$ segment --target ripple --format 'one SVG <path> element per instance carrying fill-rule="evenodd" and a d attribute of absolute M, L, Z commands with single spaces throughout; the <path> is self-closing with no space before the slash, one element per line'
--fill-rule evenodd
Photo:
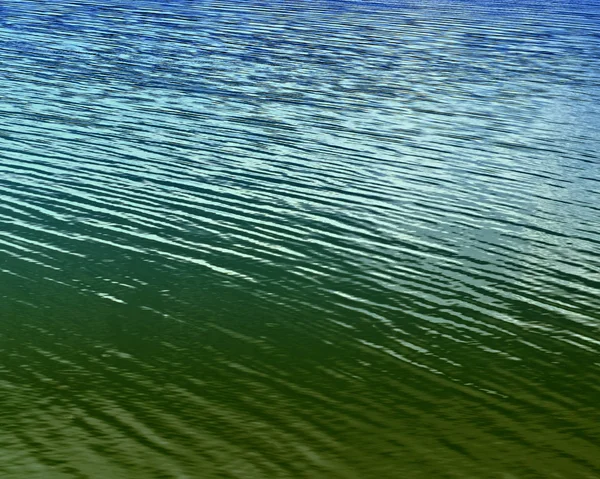
<path fill-rule="evenodd" d="M 598 226 L 598 156 L 600 43 L 594 2 L 477 2 L 324 1 L 305 4 L 216 1 L 205 3 L 46 1 L 8 1 L 0 7 L 0 305 L 3 401 L 0 470 L 3 478 L 332 477 L 594 477 L 600 475 L 597 447 L 600 431 L 593 421 L 600 373 L 600 240 Z"/>

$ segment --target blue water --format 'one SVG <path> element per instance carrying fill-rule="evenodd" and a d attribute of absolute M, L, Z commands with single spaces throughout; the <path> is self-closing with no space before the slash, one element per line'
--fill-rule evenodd
<path fill-rule="evenodd" d="M 137 2 L 4 1 L 0 7 L 0 464 L 0 479 L 137 478 L 411 478 L 600 478 L 600 427 L 596 416 L 600 397 L 600 14 L 598 2 L 452 1 L 399 2 L 317 1 L 138 1 Z"/>

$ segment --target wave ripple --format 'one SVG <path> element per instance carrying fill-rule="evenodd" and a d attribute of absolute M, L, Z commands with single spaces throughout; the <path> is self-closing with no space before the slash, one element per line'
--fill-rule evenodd
<path fill-rule="evenodd" d="M 425 1 L 211 2 L 7 0 L 0 7 L 0 379 L 2 388 L 0 473 L 3 478 L 380 478 L 550 477 L 574 479 L 600 476 L 596 412 L 600 381 L 600 42 L 597 7 L 591 2 Z"/>

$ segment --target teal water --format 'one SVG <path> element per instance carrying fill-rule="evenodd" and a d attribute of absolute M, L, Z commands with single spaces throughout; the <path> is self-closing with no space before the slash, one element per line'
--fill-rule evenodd
<path fill-rule="evenodd" d="M 600 474 L 600 8 L 595 2 L 390 1 L 385 3 L 342 1 L 91 1 L 7 0 L 0 8 L 0 471 L 1 479 L 140 478 L 376 478 L 597 478 Z"/>

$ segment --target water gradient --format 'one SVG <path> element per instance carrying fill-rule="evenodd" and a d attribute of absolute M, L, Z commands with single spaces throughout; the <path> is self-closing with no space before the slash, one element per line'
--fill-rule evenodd
<path fill-rule="evenodd" d="M 3 479 L 138 478 L 499 478 L 592 478 L 600 476 L 600 154 L 600 8 L 593 2 L 388 1 L 93 1 L 6 0 L 0 10 L 0 474 Z"/>

